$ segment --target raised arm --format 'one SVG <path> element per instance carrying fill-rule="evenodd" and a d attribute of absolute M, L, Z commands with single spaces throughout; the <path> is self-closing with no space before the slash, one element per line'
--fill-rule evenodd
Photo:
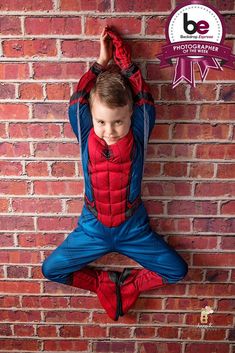
<path fill-rule="evenodd" d="M 72 95 L 70 99 L 69 110 L 69 117 L 70 123 L 75 134 L 79 141 L 87 136 L 92 126 L 92 122 L 91 115 L 88 102 L 89 95 L 91 90 L 95 84 L 98 75 L 105 70 L 109 62 L 112 57 L 112 43 L 109 39 L 108 35 L 104 28 L 100 37 L 100 51 L 99 58 L 81 78 L 79 81 L 75 91 Z M 78 123 L 77 115 L 79 118 L 79 128 Z M 79 106 L 79 114 L 77 110 Z"/>
<path fill-rule="evenodd" d="M 123 74 L 128 80 L 132 89 L 134 101 L 133 127 L 136 131 L 139 136 L 143 136 L 143 118 L 147 115 L 148 119 L 149 133 L 150 134 L 153 128 L 155 121 L 155 114 L 154 101 L 152 95 L 148 86 L 144 80 L 141 72 L 137 65 L 132 62 L 131 57 L 131 53 L 130 48 L 114 30 L 108 27 L 107 32 L 112 39 L 114 47 L 114 59 L 116 63 L 121 69 Z"/>

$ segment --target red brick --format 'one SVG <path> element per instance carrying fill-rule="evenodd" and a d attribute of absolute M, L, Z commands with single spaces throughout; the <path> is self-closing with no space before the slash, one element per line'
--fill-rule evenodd
<path fill-rule="evenodd" d="M 224 144 L 216 145 L 204 145 L 202 144 L 197 146 L 196 153 L 196 158 L 211 159 L 232 159 L 234 155 L 235 151 L 235 145 L 229 143 L 225 145 Z"/>
<path fill-rule="evenodd" d="M 81 323 L 79 322 L 84 322 L 88 323 L 89 317 L 89 312 L 81 312 L 77 310 L 75 311 L 63 311 L 55 310 L 57 311 L 53 311 L 45 312 L 45 321 L 48 322 L 54 322 L 52 323 L 61 322 L 66 322 L 64 323 L 72 322 L 76 322 Z"/>
<path fill-rule="evenodd" d="M 62 103 L 35 103 L 34 106 L 34 118 L 37 119 L 46 119 L 51 120 L 56 119 L 56 120 L 65 118 L 67 113 L 67 105 Z"/>
<path fill-rule="evenodd" d="M 170 162 L 168 163 L 164 163 L 163 168 L 163 175 L 167 176 L 180 177 L 187 176 L 187 165 L 186 163 L 178 162 Z"/>
<path fill-rule="evenodd" d="M 19 325 L 14 325 L 14 332 L 16 337 L 21 336 L 34 336 L 34 327 L 31 326 L 33 325 L 21 324 Z"/>
<path fill-rule="evenodd" d="M 5 175 L 6 176 L 19 176 L 23 174 L 23 167 L 21 162 L 13 161 L 0 161 L 0 167 L 1 173 Z"/>
<path fill-rule="evenodd" d="M 4 2 L 4 1 L 0 3 L 0 10 L 3 11 L 39 11 L 52 10 L 53 8 L 53 1 L 51 0 L 38 0 L 35 2 L 30 1 L 32 0 L 12 0 L 10 1 Z"/>
<path fill-rule="evenodd" d="M 68 298 L 60 297 L 51 297 L 45 296 L 41 297 L 37 296 L 23 296 L 22 301 L 22 305 L 23 307 L 32 308 L 39 308 L 41 307 L 45 309 L 62 308 L 63 308 L 67 309 L 69 300 Z"/>
<path fill-rule="evenodd" d="M 35 246 L 39 247 L 52 246 L 60 245 L 64 239 L 64 234 L 57 233 L 53 234 L 47 234 L 49 233 L 44 234 L 38 233 L 27 233 L 25 234 L 23 233 L 18 235 L 18 240 L 19 246 L 26 247 L 30 247 Z"/>
<path fill-rule="evenodd" d="M 235 94 L 234 85 L 224 85 L 226 84 L 222 85 L 221 83 L 220 94 L 219 99 L 227 102 L 227 101 L 231 102 L 229 101 L 234 101 L 235 99 Z"/>
<path fill-rule="evenodd" d="M 41 162 L 37 161 L 35 162 L 28 162 L 26 165 L 26 174 L 29 176 L 49 176 L 48 168 L 48 164 L 45 162 Z M 34 199 L 33 201 L 35 201 Z"/>
<path fill-rule="evenodd" d="M 154 182 L 144 182 L 143 185 L 143 193 L 145 197 L 152 196 L 186 196 L 191 195 L 191 190 L 192 186 L 190 183 L 182 182 L 160 182 L 162 183 Z"/>
<path fill-rule="evenodd" d="M 11 325 L 9 324 L 0 324 L 0 336 L 12 336 L 12 332 Z"/>
<path fill-rule="evenodd" d="M 227 164 L 218 164 L 217 175 L 218 178 L 230 178 L 234 179 L 235 177 L 235 165 L 233 163 L 229 164 L 225 163 Z"/>
<path fill-rule="evenodd" d="M 43 99 L 43 89 L 41 85 L 42 84 L 32 83 L 23 83 L 25 84 L 21 84 L 19 90 L 19 95 L 20 99 L 29 100 L 39 100 Z"/>
<path fill-rule="evenodd" d="M 14 307 L 17 308 L 21 307 L 20 300 L 18 295 L 16 296 L 8 295 L 6 296 L 0 296 L 0 307 L 3 308 L 10 308 Z"/>
<path fill-rule="evenodd" d="M 34 76 L 35 79 L 51 79 L 49 78 L 58 79 L 65 79 L 63 80 L 72 79 L 79 79 L 86 70 L 86 66 L 85 63 L 76 62 L 68 63 L 59 62 L 61 63 L 40 62 L 42 63 L 35 63 L 33 64 Z M 1 71 L 1 65 L 0 67 L 0 73 Z"/>
<path fill-rule="evenodd" d="M 180 338 L 183 340 L 194 340 L 199 341 L 201 339 L 202 333 L 200 329 L 198 328 L 197 328 L 185 327 L 181 328 Z"/>
<path fill-rule="evenodd" d="M 81 337 L 81 331 L 80 327 L 69 325 L 62 325 L 64 326 L 60 327 L 59 334 L 60 337 L 64 337 L 68 338 L 73 337 Z"/>
<path fill-rule="evenodd" d="M 232 16 L 232 14 L 230 15 L 226 15 L 224 16 L 226 32 L 227 36 L 229 34 L 235 34 L 235 18 L 234 13 Z"/>
<path fill-rule="evenodd" d="M 194 254 L 193 257 L 193 263 L 197 266 L 202 265 L 207 266 L 211 266 L 215 267 L 220 266 L 226 267 L 225 266 L 233 267 L 235 263 L 235 258 L 234 253 L 231 253 L 227 252 L 224 254 L 218 254 L 220 253 L 214 254 L 210 254 L 210 256 L 206 256 L 202 254 Z"/>
<path fill-rule="evenodd" d="M 193 154 L 193 145 L 186 145 L 185 143 L 183 144 L 179 144 L 175 145 L 174 149 L 175 151 L 174 155 L 176 158 L 185 157 L 183 158 L 188 157 L 191 159 Z"/>
<path fill-rule="evenodd" d="M 5 232 L 1 234 L 0 239 L 0 246 L 3 247 L 13 247 L 14 245 L 14 235 L 11 233 L 10 233 Z"/>
<path fill-rule="evenodd" d="M 4 35 L 17 35 L 22 33 L 21 29 L 21 25 L 20 18 L 17 16 L 2 16 L 0 17 L 1 27 L 1 34 Z M 1 8 L 1 3 L 0 6 Z"/>
<path fill-rule="evenodd" d="M 37 221 L 38 229 L 43 231 L 47 230 L 51 230 L 55 231 L 60 230 L 60 231 L 63 230 L 67 231 L 72 230 L 75 225 L 75 221 L 77 220 L 71 218 L 65 217 L 61 218 L 55 217 L 40 217 Z"/>
<path fill-rule="evenodd" d="M 148 60 L 155 60 L 156 58 L 156 54 L 160 52 L 161 50 L 161 42 L 159 42 L 155 40 L 150 40 L 140 41 L 132 40 L 134 41 L 129 41 L 128 44 L 130 45 L 133 59 L 140 59 L 140 58 Z"/>
<path fill-rule="evenodd" d="M 123 11 L 132 12 L 145 12 L 149 11 L 152 12 L 165 11 L 169 11 L 173 8 L 171 8 L 171 3 L 169 0 L 165 1 L 159 1 L 157 2 L 153 0 L 137 0 L 133 2 L 128 2 L 125 0 L 117 0 L 119 1 L 115 1 L 115 11 L 125 12 Z"/>
<path fill-rule="evenodd" d="M 51 165 L 51 175 L 57 177 L 70 177 L 75 176 L 75 162 L 70 162 L 66 161 L 68 162 L 56 162 Z"/>
<path fill-rule="evenodd" d="M 44 325 L 42 326 L 37 326 L 37 336 L 42 337 L 47 337 L 45 338 L 52 337 L 57 337 L 57 328 L 53 325 L 54 326 Z"/>
<path fill-rule="evenodd" d="M 95 35 L 99 34 L 106 25 L 113 26 L 117 30 L 119 34 L 123 37 L 127 34 L 140 34 L 141 30 L 141 17 L 105 17 L 100 18 L 98 17 L 94 17 L 86 16 L 85 29 L 85 33 L 88 35 Z"/>
<path fill-rule="evenodd" d="M 70 88 L 68 84 L 64 84 L 60 83 L 59 84 L 55 83 L 50 84 L 48 83 L 46 87 L 47 97 L 48 100 L 65 100 L 69 101 L 70 93 Z"/>
<path fill-rule="evenodd" d="M 152 162 L 145 162 L 144 171 L 144 177 L 155 177 L 159 175 L 160 175 L 161 171 L 161 167 L 160 163 Z"/>
<path fill-rule="evenodd" d="M 221 311 L 219 310 L 223 311 L 227 311 L 234 312 L 235 308 L 235 299 L 222 299 L 218 301 L 218 310 Z"/>
<path fill-rule="evenodd" d="M 172 66 L 162 69 L 160 68 L 160 64 L 150 63 L 149 62 L 146 66 L 147 74 L 147 78 L 148 80 L 167 81 L 172 82 L 172 81 L 174 77 L 174 67 Z M 156 55 L 161 53 L 162 52 L 162 48 L 160 48 L 160 49 L 156 54 Z M 161 44 L 161 46 L 165 44 L 166 43 L 162 41 Z"/>
<path fill-rule="evenodd" d="M 72 297 L 70 301 L 70 306 L 71 308 L 90 309 L 95 309 L 100 308 L 100 304 L 98 299 L 97 296 L 89 296 L 88 294 L 85 296 Z"/>
<path fill-rule="evenodd" d="M 205 330 L 204 340 L 215 340 L 219 341 L 219 340 L 223 341 L 226 340 L 226 330 L 221 328 L 217 329 L 213 328 L 213 330 Z"/>
<path fill-rule="evenodd" d="M 221 233 L 233 233 L 235 230 L 235 219 L 212 218 L 200 219 L 195 218 L 193 224 L 193 228 L 195 232 L 215 232 L 216 234 Z"/>
<path fill-rule="evenodd" d="M 173 342 L 159 342 L 161 341 L 155 342 L 151 342 L 151 340 L 147 342 L 137 342 L 137 345 L 140 353 L 157 353 L 161 352 L 174 353 L 181 353 L 182 351 L 182 345 L 181 343 Z"/>
<path fill-rule="evenodd" d="M 60 128 L 60 124 L 52 123 L 41 123 L 32 122 L 28 123 L 10 123 L 9 126 L 9 134 L 11 138 L 37 138 L 35 139 L 42 138 L 42 139 L 49 138 L 53 139 L 57 138 L 60 138 L 61 136 Z"/>
<path fill-rule="evenodd" d="M 111 339 L 114 338 L 129 338 L 131 336 L 131 332 L 130 328 L 126 327 L 122 327 L 118 326 L 119 327 L 112 326 L 114 327 L 110 327 L 110 332 L 109 336 Z"/>
<path fill-rule="evenodd" d="M 235 291 L 235 285 L 231 284 L 222 284 L 218 283 L 214 284 L 208 283 L 205 286 L 204 282 L 203 284 L 191 284 L 190 286 L 188 295 L 192 296 L 196 295 L 197 296 L 222 296 L 222 297 L 226 296 L 230 296 L 234 295 Z M 222 325 L 222 321 L 221 319 L 221 323 Z M 189 323 L 192 324 L 192 323 L 193 322 Z"/>
<path fill-rule="evenodd" d="M 202 282 L 203 280 L 204 275 L 203 273 L 203 269 L 195 269 L 189 268 L 188 272 L 185 278 L 184 277 L 184 281 L 186 281 L 187 283 L 187 281 L 191 283 L 192 282 Z"/>
<path fill-rule="evenodd" d="M 220 245 L 221 249 L 226 249 L 230 250 L 231 249 L 235 249 L 235 237 L 233 236 L 231 237 L 224 237 L 221 239 L 221 243 Z M 235 253 L 234 256 L 235 258 Z"/>
<path fill-rule="evenodd" d="M 29 79 L 30 74 L 29 73 L 29 65 L 26 63 L 0 63 L 0 79 L 6 80 L 4 79 L 11 80 L 20 80 Z"/>
<path fill-rule="evenodd" d="M 14 143 L 2 142 L 0 145 L 0 152 L 1 156 L 12 157 L 26 157 L 30 156 L 29 142 L 18 142 Z"/>
<path fill-rule="evenodd" d="M 20 338 L 9 339 L 3 338 L 5 339 L 0 339 L 0 343 L 1 349 L 5 350 L 6 351 L 15 351 L 17 350 L 24 351 L 28 350 L 33 351 L 38 351 L 40 342 L 34 339 L 30 340 L 31 339 L 18 339 Z"/>
<path fill-rule="evenodd" d="M 57 213 L 55 214 L 62 212 L 62 207 L 61 200 L 51 199 L 46 199 L 42 198 L 44 199 L 24 199 L 24 203 L 23 204 L 21 199 L 17 199 L 13 201 L 12 206 L 13 211 L 17 212 L 18 213 L 22 212 L 25 213 L 35 213 L 33 214 L 42 213 Z"/>
<path fill-rule="evenodd" d="M 29 268 L 28 268 L 24 266 L 8 266 L 7 269 L 7 277 L 10 278 L 28 278 L 29 276 Z"/>
<path fill-rule="evenodd" d="M 72 181 L 68 180 L 70 181 L 36 181 L 34 182 L 34 186 L 35 194 L 50 195 L 72 195 L 70 196 L 81 194 L 83 191 L 83 183 L 80 181 Z"/>
<path fill-rule="evenodd" d="M 67 340 L 58 339 L 60 340 L 53 339 L 55 340 L 48 340 L 50 341 L 44 340 L 45 350 L 48 351 L 70 351 L 83 352 L 88 350 L 88 343 L 90 342 L 83 340 L 74 340 L 76 339 L 71 340 L 65 339 Z"/>
<path fill-rule="evenodd" d="M 133 353 L 135 349 L 135 342 L 130 342 L 126 341 L 116 342 L 97 341 L 96 343 L 94 340 L 93 345 L 94 352 L 99 353 L 104 353 L 108 352 L 117 353 L 123 352 L 128 353 Z"/>
<path fill-rule="evenodd" d="M 107 336 L 107 331 L 106 327 L 102 327 L 94 325 L 87 325 L 83 327 L 83 336 L 86 337 L 93 337 L 97 338 L 102 337 L 106 338 L 108 335 Z M 125 327 L 125 329 L 128 333 L 127 337 L 129 338 L 129 332 L 128 328 Z M 121 329 L 119 326 L 118 330 L 118 332 L 120 328 Z M 112 330 L 113 328 L 111 327 L 110 329 Z"/>
<path fill-rule="evenodd" d="M 191 139 L 198 140 L 204 139 L 202 140 L 215 139 L 228 139 L 229 131 L 229 125 L 225 125 L 219 124 L 215 126 L 213 126 L 209 124 L 177 124 L 174 126 L 173 133 L 173 138 L 176 139 L 184 139 L 182 140 Z"/>
<path fill-rule="evenodd" d="M 13 39 L 15 40 L 4 40 L 2 45 L 3 47 L 3 53 L 5 57 L 17 57 L 15 58 L 22 57 L 41 57 L 45 56 L 52 57 L 57 55 L 56 41 L 53 39 L 41 39 L 23 40 L 19 40 Z"/>
<path fill-rule="evenodd" d="M 170 130 L 169 132 L 170 126 L 169 124 L 157 124 L 154 128 L 152 133 L 151 134 L 151 139 L 162 140 L 168 140 L 169 138 Z"/>
<path fill-rule="evenodd" d="M 216 84 L 202 83 L 203 84 L 197 83 L 195 87 L 190 87 L 190 100 L 193 101 L 199 101 L 197 100 L 204 101 L 214 101 L 216 100 L 216 96 L 217 88 Z"/>
<path fill-rule="evenodd" d="M 173 247 L 179 249 L 183 249 L 187 250 L 192 249 L 213 249 L 217 248 L 217 241 L 216 237 L 212 237 L 188 236 L 189 237 L 185 236 L 184 237 L 180 236 L 170 236 L 168 239 L 168 243 Z"/>
<path fill-rule="evenodd" d="M 212 214 L 217 214 L 217 202 L 199 201 L 198 201 L 176 200 L 178 201 L 172 201 L 167 204 L 168 212 L 168 214 L 188 214 L 186 215 L 195 214 L 199 214 L 203 215 Z"/>
<path fill-rule="evenodd" d="M 225 343 L 188 343 L 190 344 L 186 344 L 185 351 L 185 353 L 196 353 L 200 352 L 207 353 L 213 353 L 218 352 L 229 353 L 229 344 Z"/>
<path fill-rule="evenodd" d="M 212 178 L 214 174 L 214 164 L 212 163 L 207 163 L 199 162 L 201 163 L 196 162 L 194 163 L 190 163 L 190 169 L 189 176 L 196 179 L 201 178 Z"/>
<path fill-rule="evenodd" d="M 13 119 L 22 120 L 29 119 L 29 107 L 25 104 L 15 104 L 11 103 L 13 104 L 1 104 L 0 111 L 0 119 L 4 119 L 9 120 Z"/>
<path fill-rule="evenodd" d="M 165 28 L 167 17 L 163 16 L 151 16 L 146 18 L 146 34 L 149 35 L 165 35 Z"/>
<path fill-rule="evenodd" d="M 4 213 L 8 211 L 9 203 L 10 202 L 6 199 L 1 199 L 0 197 L 0 212 L 4 212 Z"/>
<path fill-rule="evenodd" d="M 54 159 L 57 157 L 61 158 L 63 157 L 67 157 L 71 158 L 74 157 L 77 159 L 79 156 L 79 145 L 77 144 L 71 143 L 65 142 L 67 143 L 48 142 L 46 143 L 36 143 L 34 144 L 35 148 L 35 157 L 42 157 L 46 158 L 51 157 Z"/>
<path fill-rule="evenodd" d="M 168 84 L 166 85 L 162 85 L 161 88 L 161 101 L 176 101 L 181 100 L 179 101 L 186 100 L 186 85 L 179 85 L 173 90 L 171 86 Z"/>
<path fill-rule="evenodd" d="M 147 156 L 150 158 L 156 158 L 169 157 L 173 155 L 173 145 L 167 144 L 162 144 L 158 143 L 160 144 L 149 144 L 148 147 L 147 152 Z"/>
<path fill-rule="evenodd" d="M 203 104 L 205 105 L 201 105 L 200 115 L 200 119 L 205 120 L 231 120 L 231 118 L 233 115 L 233 108 L 232 104 Z"/>
<path fill-rule="evenodd" d="M 151 338 L 156 337 L 156 329 L 153 327 L 137 327 L 139 328 L 135 328 L 134 333 L 134 337 L 138 338 L 136 339 L 142 338 L 146 338 L 150 339 Z"/>
<path fill-rule="evenodd" d="M 81 213 L 82 209 L 84 203 L 82 199 L 80 201 L 77 196 L 75 200 L 70 200 L 66 201 L 66 208 L 68 213 L 74 213 L 78 214 Z"/>
<path fill-rule="evenodd" d="M 153 200 L 148 200 L 144 202 L 144 204 L 149 215 L 150 214 L 163 214 L 164 212 L 164 207 L 162 202 L 160 202 Z"/>
<path fill-rule="evenodd" d="M 68 58 L 79 57 L 84 58 L 89 57 L 93 57 L 96 59 L 97 55 L 98 57 L 99 49 L 99 41 L 83 40 L 79 40 L 75 39 L 77 40 L 72 40 L 62 41 L 62 45 L 61 45 L 63 56 L 64 57 L 70 57 Z"/>
<path fill-rule="evenodd" d="M 15 99 L 15 86 L 14 84 L 2 83 L 0 85 L 0 99 Z"/>
<path fill-rule="evenodd" d="M 1 292 L 4 293 L 10 293 L 8 294 L 17 293 L 29 293 L 31 294 L 40 292 L 40 283 L 32 282 L 23 282 L 18 280 L 16 281 L 0 281 L 1 289 L 2 287 Z M 8 316 L 3 313 L 0 314 L 5 316 L 1 318 L 4 320 L 4 317 L 8 319 Z M 37 316 L 34 311 L 33 313 L 32 311 L 32 317 L 33 315 Z M 40 313 L 38 312 L 39 321 L 40 319 Z M 19 316 L 17 319 L 16 317 L 16 321 L 20 320 Z M 10 320 L 14 319 L 9 315 Z M 12 312 L 12 316 L 14 313 L 15 316 L 15 312 Z"/>
<path fill-rule="evenodd" d="M 39 252 L 35 251 L 21 250 L 23 249 L 19 250 L 2 250 L 0 255 L 0 259 L 4 261 L 6 260 L 9 263 L 19 264 L 32 263 L 32 264 L 39 263 L 40 261 L 40 256 Z M 3 226 L 2 229 L 4 229 Z M 25 228 L 26 230 L 28 229 L 26 228 Z"/>
<path fill-rule="evenodd" d="M 157 329 L 157 334 L 159 337 L 166 338 L 171 338 L 175 339 L 178 338 L 178 328 L 174 327 L 161 327 Z"/>
<path fill-rule="evenodd" d="M 205 280 L 211 282 L 227 282 L 229 277 L 229 271 L 227 270 L 215 269 L 211 269 L 213 270 L 208 270 L 206 271 L 206 275 Z"/>
<path fill-rule="evenodd" d="M 201 182 L 203 183 L 200 183 L 196 184 L 195 189 L 195 196 L 204 196 L 206 195 L 207 197 L 212 196 L 223 196 L 230 197 L 235 195 L 235 183 L 230 182 L 222 183 L 217 182 L 205 183 Z"/>
<path fill-rule="evenodd" d="M 64 11 L 92 11 L 107 12 L 111 11 L 111 8 L 110 1 L 102 1 L 100 0 L 96 1 L 76 0 L 61 0 L 61 10 Z"/>
<path fill-rule="evenodd" d="M 210 306 L 213 307 L 214 303 L 214 300 L 212 299 L 207 299 L 187 298 L 167 298 L 166 305 L 166 309 L 169 310 L 175 310 L 180 311 L 191 310 L 195 311 L 198 310 L 202 310 L 200 309 L 206 306 Z"/>
<path fill-rule="evenodd" d="M 138 310 L 143 310 L 141 311 L 149 310 L 153 311 L 157 310 L 161 310 L 162 308 L 162 299 L 151 298 L 147 297 L 149 298 L 140 297 L 136 302 L 133 308 L 133 309 Z M 159 289 L 156 290 L 159 291 Z"/>
<path fill-rule="evenodd" d="M 2 138 L 6 138 L 7 136 L 6 130 L 7 128 L 7 124 L 5 123 L 0 123 L 0 137 Z"/>
<path fill-rule="evenodd" d="M 1 194 L 7 194 L 22 195 L 27 194 L 28 190 L 28 186 L 26 182 L 24 181 L 14 181 L 12 180 L 10 184 L 8 180 L 1 180 L 0 183 Z M 13 221 L 10 217 L 9 220 Z"/>
<path fill-rule="evenodd" d="M 195 119 L 196 115 L 196 105 L 188 105 L 184 104 L 184 105 L 177 104 L 171 105 L 162 104 L 158 106 L 158 119 L 161 120 L 165 120 L 163 119 L 170 120 L 189 120 L 191 121 Z"/>
<path fill-rule="evenodd" d="M 28 34 L 40 35 L 45 34 L 52 35 L 56 34 L 57 35 L 70 35 L 77 34 L 77 35 L 81 34 L 81 17 L 74 17 L 70 16 L 68 17 L 27 17 L 25 20 L 25 32 Z"/>

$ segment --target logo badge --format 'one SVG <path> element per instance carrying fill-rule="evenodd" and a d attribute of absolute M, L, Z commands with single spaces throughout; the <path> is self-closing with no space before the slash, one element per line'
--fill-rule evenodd
<path fill-rule="evenodd" d="M 226 67 L 234 69 L 235 56 L 231 52 L 231 48 L 223 45 L 225 34 L 225 28 L 224 19 L 214 7 L 201 1 L 193 0 L 184 3 L 177 7 L 168 18 L 165 31 L 166 39 L 168 44 L 163 46 L 163 52 L 157 56 L 160 60 L 160 68 L 164 68 L 172 65 L 171 59 L 176 59 L 176 64 L 173 82 L 173 89 L 183 80 L 195 87 L 194 68 L 194 64 L 198 65 L 202 81 L 204 81 L 210 69 L 224 70 L 221 67 Z"/>

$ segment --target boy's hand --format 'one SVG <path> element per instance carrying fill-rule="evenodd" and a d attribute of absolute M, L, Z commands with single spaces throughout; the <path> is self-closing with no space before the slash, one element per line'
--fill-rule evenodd
<path fill-rule="evenodd" d="M 122 69 L 127 69 L 131 64 L 131 52 L 130 47 L 126 44 L 128 43 L 124 43 L 122 39 L 114 30 L 109 27 L 106 28 L 106 33 L 111 37 L 114 47 L 114 59 L 117 65 Z"/>
<path fill-rule="evenodd" d="M 106 33 L 106 28 L 104 28 L 100 36 L 100 54 L 98 59 L 97 62 L 98 63 L 103 66 L 106 67 L 113 56 L 113 45 L 112 41 L 109 36 L 107 32 Z"/>

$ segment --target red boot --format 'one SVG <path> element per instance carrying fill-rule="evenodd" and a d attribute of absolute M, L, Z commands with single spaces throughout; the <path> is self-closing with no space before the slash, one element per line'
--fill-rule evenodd
<path fill-rule="evenodd" d="M 121 316 L 128 312 L 128 311 L 135 303 L 140 293 L 144 291 L 151 290 L 167 285 L 163 282 L 163 278 L 154 272 L 146 269 L 134 270 L 129 269 L 125 269 L 120 277 L 120 287 L 122 302 L 122 312 Z"/>
<path fill-rule="evenodd" d="M 102 305 L 111 319 L 117 321 L 120 314 L 121 301 L 121 297 L 118 283 L 119 275 L 117 272 L 114 272 L 97 270 L 87 267 L 73 273 L 73 277 L 71 285 L 83 289 L 92 291 L 96 293 Z"/>

